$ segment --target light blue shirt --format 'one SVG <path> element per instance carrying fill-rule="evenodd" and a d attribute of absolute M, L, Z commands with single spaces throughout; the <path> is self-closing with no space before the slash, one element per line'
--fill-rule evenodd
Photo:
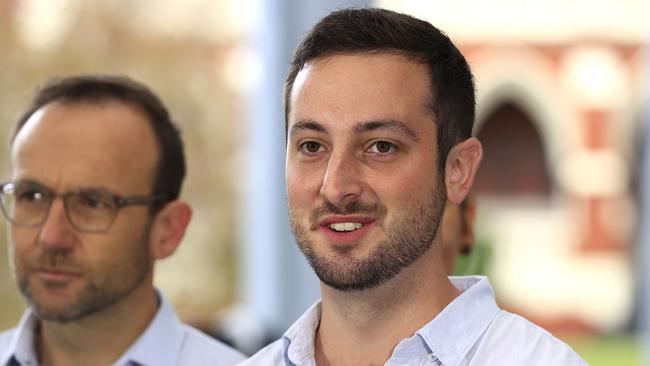
<path fill-rule="evenodd" d="M 167 366 L 180 365 L 184 366 L 201 365 L 231 366 L 244 359 L 243 355 L 237 351 L 211 338 L 192 327 L 181 323 L 168 300 L 159 292 L 160 305 L 155 317 L 138 339 L 131 346 L 113 365 L 118 366 Z M 38 359 L 34 349 L 35 331 L 38 320 L 28 309 L 23 316 L 18 326 L 11 330 L 0 333 L 0 366 L 39 366 Z"/>
<path fill-rule="evenodd" d="M 583 366 L 588 365 L 571 348 L 540 327 L 519 316 L 502 310 L 497 306 L 492 289 L 487 278 L 478 276 L 450 277 L 451 283 L 463 292 L 446 307 L 432 320 L 413 334 L 410 338 L 402 340 L 394 349 L 390 358 L 384 365 L 391 366 L 532 366 Z M 268 346 L 240 365 L 261 366 L 271 365 L 284 366 L 315 366 L 315 355 L 314 341 L 321 314 L 321 305 L 318 301 L 292 325 L 280 339 Z"/>

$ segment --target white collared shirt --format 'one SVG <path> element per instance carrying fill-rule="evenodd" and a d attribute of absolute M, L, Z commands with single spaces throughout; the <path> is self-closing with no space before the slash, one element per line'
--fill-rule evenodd
<path fill-rule="evenodd" d="M 162 294 L 158 293 L 160 305 L 155 317 L 145 330 L 124 354 L 112 365 L 117 366 L 143 366 L 206 365 L 231 366 L 244 359 L 243 355 L 237 351 L 211 338 L 197 330 L 180 322 L 170 303 Z M 0 333 L 0 366 L 39 366 L 38 360 L 34 347 L 35 330 L 39 320 L 28 310 L 23 316 L 18 326 L 11 330 Z"/>
<path fill-rule="evenodd" d="M 588 365 L 571 348 L 540 327 L 517 315 L 499 309 L 494 298 L 493 291 L 486 277 L 476 276 L 450 277 L 451 283 L 463 293 L 455 299 L 434 318 L 411 337 L 403 340 L 396 346 L 390 358 L 384 365 L 391 366 L 535 366 L 581 366 Z M 240 365 L 261 366 L 271 365 L 284 366 L 315 366 L 314 350 L 314 341 L 321 314 L 321 305 L 318 301 L 288 329 L 282 338 L 268 346 Z"/>

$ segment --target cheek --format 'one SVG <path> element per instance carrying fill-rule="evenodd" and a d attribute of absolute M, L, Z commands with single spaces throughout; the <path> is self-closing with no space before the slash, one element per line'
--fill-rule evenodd
<path fill-rule="evenodd" d="M 309 170 L 301 171 L 295 169 L 287 170 L 286 186 L 287 184 L 287 197 L 290 206 L 301 205 L 307 202 L 313 202 L 315 196 L 319 194 L 321 185 L 319 180 L 317 171 L 314 170 L 310 171 Z"/>
<path fill-rule="evenodd" d="M 407 169 L 402 170 L 395 180 L 399 181 L 396 184 L 399 188 L 405 191 L 409 191 L 413 194 L 431 194 L 432 190 L 437 190 L 443 183 L 442 178 L 439 176 L 437 167 L 432 160 L 424 160 L 412 165 Z"/>
<path fill-rule="evenodd" d="M 310 202 L 305 199 L 305 195 L 301 192 L 293 191 L 288 188 L 288 199 L 287 199 L 289 215 L 290 215 L 292 220 L 297 220 L 301 221 L 304 214 L 302 213 L 308 212 Z"/>
<path fill-rule="evenodd" d="M 431 173 L 425 173 L 421 168 L 419 172 L 416 170 L 402 170 L 389 175 L 375 176 L 374 183 L 369 183 L 369 185 L 377 196 L 379 200 L 388 210 L 387 220 L 397 220 L 404 217 L 404 215 L 413 215 L 415 210 L 421 209 L 423 205 L 431 203 L 437 189 L 436 188 L 440 181 Z"/>
<path fill-rule="evenodd" d="M 18 233 L 14 231 L 9 235 L 8 252 L 8 256 L 11 275 L 15 281 L 24 281 L 28 274 L 30 266 L 32 266 L 38 255 L 37 253 L 33 253 L 33 248 L 37 247 L 36 245 L 32 245 L 36 239 L 34 234 L 24 233 Z"/>
<path fill-rule="evenodd" d="M 38 234 L 36 230 L 30 230 L 20 229 L 16 230 L 10 229 L 8 250 L 11 261 L 20 261 L 27 257 L 32 249 L 37 247 L 36 243 Z"/>
<path fill-rule="evenodd" d="M 151 260 L 151 252 L 149 249 L 148 234 L 141 232 L 120 232 L 121 235 L 112 235 L 101 238 L 93 238 L 96 240 L 84 240 L 85 249 L 83 261 L 89 271 L 93 272 L 96 281 L 108 281 L 115 276 L 119 277 L 122 272 L 130 272 L 137 271 L 138 267 Z"/>
<path fill-rule="evenodd" d="M 409 174 L 409 172 L 405 172 L 400 174 L 382 175 L 369 180 L 369 185 L 376 194 L 379 195 L 384 203 L 388 205 L 393 204 L 397 206 L 409 206 L 413 200 L 417 201 L 431 194 L 432 188 L 436 183 L 434 179 L 425 178 L 419 174 Z"/>

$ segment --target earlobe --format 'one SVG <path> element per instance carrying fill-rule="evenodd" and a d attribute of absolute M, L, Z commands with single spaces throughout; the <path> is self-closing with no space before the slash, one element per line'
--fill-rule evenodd
<path fill-rule="evenodd" d="M 185 202 L 180 200 L 176 200 L 166 204 L 155 217 L 150 235 L 152 257 L 156 259 L 162 259 L 168 257 L 173 254 L 181 242 L 192 215 L 191 207 Z"/>
<path fill-rule="evenodd" d="M 445 179 L 448 201 L 458 205 L 465 199 L 471 188 L 483 154 L 481 142 L 477 139 L 472 137 L 455 145 L 449 152 L 446 163 L 445 175 Z"/>

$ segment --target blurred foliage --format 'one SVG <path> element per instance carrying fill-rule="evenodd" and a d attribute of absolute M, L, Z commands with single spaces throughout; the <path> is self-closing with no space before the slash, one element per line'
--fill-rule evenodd
<path fill-rule="evenodd" d="M 489 273 L 493 251 L 491 247 L 487 241 L 478 239 L 469 254 L 459 256 L 454 266 L 453 275 L 480 275 L 485 276 L 489 274 Z"/>
<path fill-rule="evenodd" d="M 642 357 L 641 352 L 641 348 L 638 337 L 632 336 L 610 336 L 608 337 L 578 337 L 565 339 L 579 355 L 580 354 L 590 366 L 609 366 L 613 365 L 620 366 L 637 366 L 642 365 L 641 361 Z"/>

